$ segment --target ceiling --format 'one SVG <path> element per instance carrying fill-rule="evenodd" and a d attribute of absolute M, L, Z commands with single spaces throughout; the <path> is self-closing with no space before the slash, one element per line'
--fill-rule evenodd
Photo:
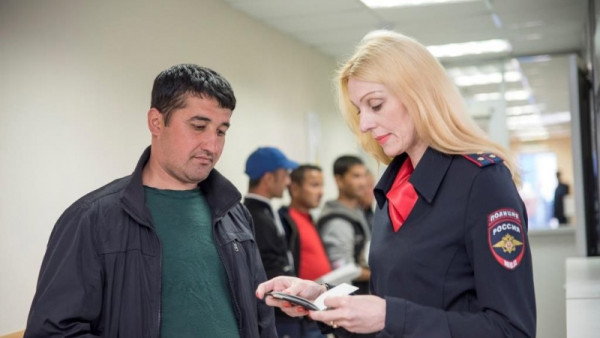
<path fill-rule="evenodd" d="M 454 79 L 460 76 L 512 71 L 515 78 L 509 82 L 465 86 L 458 85 L 474 116 L 481 120 L 489 119 L 490 114 L 481 114 L 483 102 L 488 102 L 490 106 L 497 107 L 501 98 L 475 96 L 484 93 L 496 93 L 503 88 L 508 92 L 518 91 L 530 93 L 521 100 L 501 101 L 506 107 L 526 107 L 520 111 L 507 109 L 511 137 L 523 140 L 565 135 L 569 133 L 569 121 L 544 117 L 548 115 L 564 114 L 569 111 L 568 78 L 566 58 L 558 55 L 580 51 L 583 45 L 587 0 L 465 0 L 461 2 L 435 5 L 371 9 L 359 0 L 225 0 L 235 8 L 300 41 L 338 60 L 343 60 L 351 54 L 355 46 L 366 33 L 375 29 L 391 29 L 412 37 L 427 46 L 495 39 L 506 39 L 513 49 L 502 53 L 473 55 L 454 58 L 439 58 Z M 530 56 L 551 55 L 540 59 Z M 507 73 L 504 80 L 510 80 Z M 516 119 L 510 115 L 519 115 Z"/>

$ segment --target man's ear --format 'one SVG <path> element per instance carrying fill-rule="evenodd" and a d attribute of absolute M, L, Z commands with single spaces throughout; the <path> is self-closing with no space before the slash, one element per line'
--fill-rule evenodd
<path fill-rule="evenodd" d="M 301 188 L 299 185 L 293 182 L 291 182 L 288 188 L 288 191 L 291 197 L 295 197 Z"/>
<path fill-rule="evenodd" d="M 269 171 L 264 174 L 262 179 L 266 181 L 264 182 L 267 182 L 267 184 L 272 184 L 272 183 L 275 179 L 274 173 Z"/>
<path fill-rule="evenodd" d="M 343 176 L 341 175 L 334 175 L 335 180 L 338 187 L 338 188 L 342 188 L 344 185 Z"/>
<path fill-rule="evenodd" d="M 161 132 L 164 127 L 164 117 L 156 108 L 152 108 L 148 111 L 147 115 L 148 123 L 148 127 L 150 131 L 153 136 L 158 136 Z"/>

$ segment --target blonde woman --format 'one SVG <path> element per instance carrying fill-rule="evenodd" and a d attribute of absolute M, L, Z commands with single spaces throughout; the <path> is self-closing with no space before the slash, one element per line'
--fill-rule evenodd
<path fill-rule="evenodd" d="M 346 120 L 366 151 L 388 166 L 375 188 L 377 208 L 374 222 L 369 262 L 371 269 L 371 295 L 330 297 L 325 302 L 329 311 L 310 311 L 267 297 L 267 304 L 281 307 L 291 316 L 310 314 L 311 318 L 333 327 L 340 336 L 347 332 L 373 333 L 383 337 L 535 337 L 536 315 L 531 256 L 527 236 L 527 214 L 514 183 L 519 181 L 515 166 L 502 148 L 491 141 L 468 117 L 459 93 L 437 60 L 417 41 L 389 30 L 369 33 L 361 42 L 355 53 L 340 70 L 338 79 L 340 106 Z M 258 286 L 257 295 L 260 299 L 269 290 L 282 291 L 312 299 L 325 291 L 325 287 L 299 279 L 278 277 Z"/>

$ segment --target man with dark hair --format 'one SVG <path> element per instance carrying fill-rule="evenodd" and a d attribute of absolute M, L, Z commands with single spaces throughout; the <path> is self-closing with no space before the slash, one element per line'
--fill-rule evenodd
<path fill-rule="evenodd" d="M 367 294 L 369 290 L 370 271 L 367 262 L 366 257 L 370 235 L 370 231 L 359 202 L 366 189 L 366 167 L 361 159 L 355 156 L 345 155 L 335 160 L 333 167 L 334 176 L 338 189 L 338 196 L 337 200 L 328 201 L 324 206 L 319 217 L 317 224 L 330 261 L 333 269 L 339 268 L 347 264 L 354 264 L 361 268 L 361 274 L 352 283 L 360 288 L 358 293 Z"/>
<path fill-rule="evenodd" d="M 288 245 L 293 256 L 298 277 L 311 280 L 316 280 L 331 271 L 331 266 L 318 232 L 309 211 L 319 206 L 323 193 L 323 176 L 321 167 L 309 164 L 297 166 L 290 174 L 291 182 L 288 189 L 291 199 L 289 207 L 281 207 L 278 212 L 285 232 Z M 315 322 L 306 317 L 296 322 L 298 337 L 309 338 L 325 337 Z"/>
<path fill-rule="evenodd" d="M 279 208 L 279 214 L 282 221 L 290 249 L 293 255 L 298 277 L 305 279 L 316 280 L 332 270 L 318 232 L 309 211 L 319 206 L 323 193 L 323 176 L 321 168 L 314 165 L 307 164 L 297 167 L 291 174 L 291 183 L 288 190 L 291 198 L 290 206 Z"/>
<path fill-rule="evenodd" d="M 267 277 L 271 278 L 281 275 L 295 276 L 294 262 L 286 241 L 285 232 L 277 213 L 271 204 L 271 199 L 283 197 L 284 192 L 290 183 L 290 170 L 297 168 L 297 163 L 288 159 L 277 147 L 260 147 L 250 154 L 246 162 L 245 172 L 249 178 L 249 191 L 244 200 L 244 204 L 248 209 L 254 222 L 255 236 Z M 276 308 L 275 313 L 277 333 L 281 337 L 296 337 L 298 333 L 298 327 L 299 319 L 289 317 Z"/>
<path fill-rule="evenodd" d="M 151 135 L 151 146 L 144 151 L 132 175 L 117 180 L 83 197 L 67 209 L 57 222 L 51 235 L 41 269 L 36 292 L 29 315 L 25 337 L 181 337 L 210 336 L 245 337 L 276 337 L 273 313 L 263 302 L 253 301 L 254 290 L 266 277 L 253 236 L 252 219 L 240 202 L 242 196 L 231 183 L 214 168 L 220 157 L 236 100 L 231 86 L 221 75 L 207 68 L 188 64 L 174 66 L 159 74 L 153 83 L 151 107 L 146 117 Z"/>

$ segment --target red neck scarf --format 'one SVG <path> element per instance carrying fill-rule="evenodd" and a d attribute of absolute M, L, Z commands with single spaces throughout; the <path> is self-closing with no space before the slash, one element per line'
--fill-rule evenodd
<path fill-rule="evenodd" d="M 396 176 L 393 185 L 386 195 L 388 199 L 388 212 L 393 226 L 394 232 L 397 232 L 406 220 L 418 198 L 417 194 L 413 186 L 409 181 L 410 176 L 414 170 L 410 158 L 407 157 Z"/>

